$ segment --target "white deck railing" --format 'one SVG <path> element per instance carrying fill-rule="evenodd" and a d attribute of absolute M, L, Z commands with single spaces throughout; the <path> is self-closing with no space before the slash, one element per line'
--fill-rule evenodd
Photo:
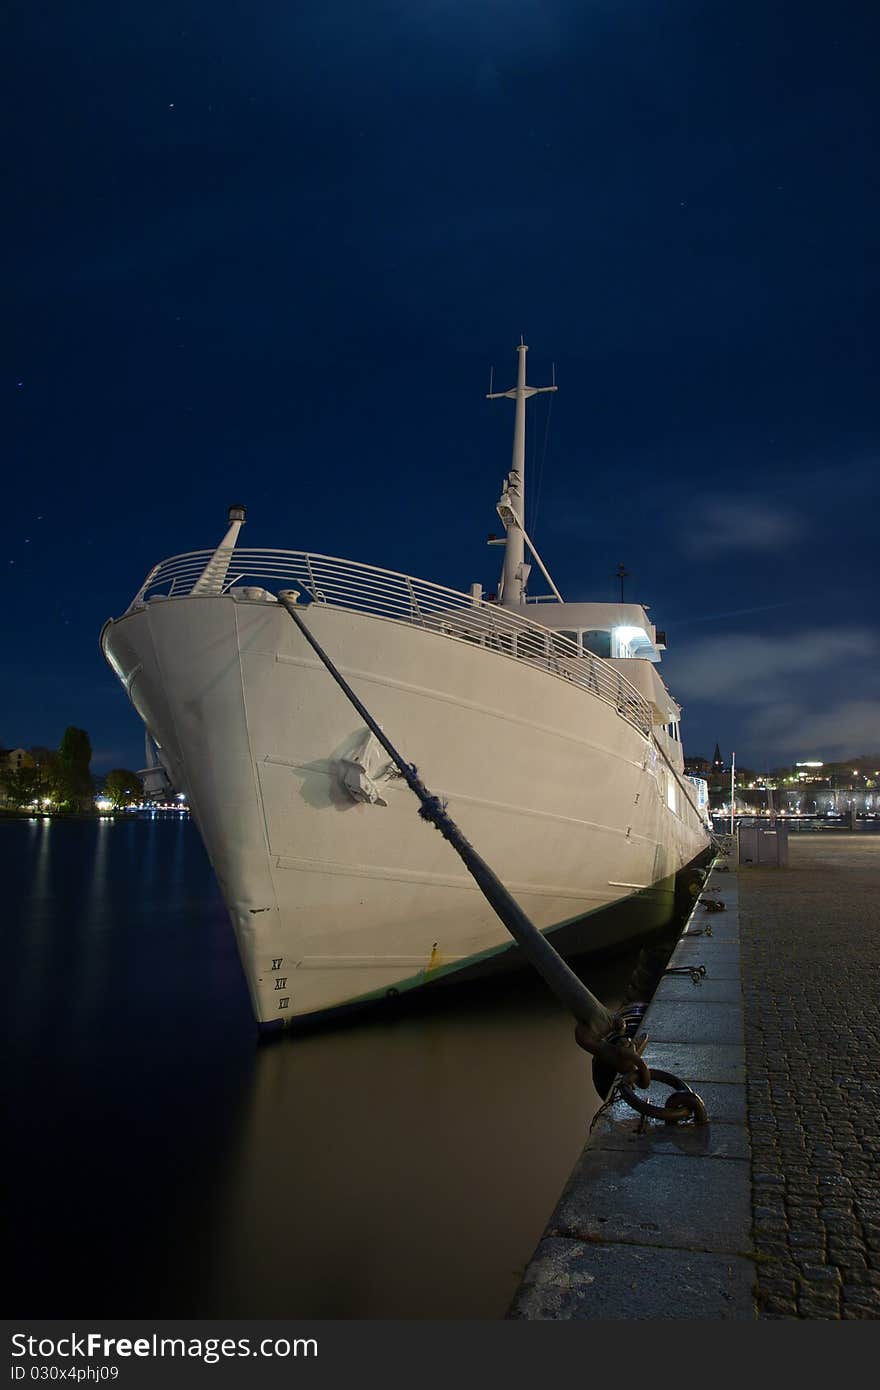
<path fill-rule="evenodd" d="M 478 645 L 539 668 L 582 688 L 614 707 L 620 716 L 646 736 L 652 734 L 651 706 L 636 688 L 603 659 L 580 651 L 576 642 L 508 609 L 421 579 L 359 563 L 311 553 L 271 550 L 236 549 L 231 555 L 223 592 L 242 585 L 274 590 L 294 586 L 312 602 L 425 628 L 456 640 Z M 129 607 L 129 612 L 156 598 L 188 597 L 216 551 L 204 550 L 171 557 L 152 569 Z"/>

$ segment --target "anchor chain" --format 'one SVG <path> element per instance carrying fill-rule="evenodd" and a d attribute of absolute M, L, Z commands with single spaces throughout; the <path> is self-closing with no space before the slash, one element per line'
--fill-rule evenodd
<path fill-rule="evenodd" d="M 663 973 L 666 975 L 684 977 L 691 977 L 692 983 L 697 984 L 701 983 L 706 974 L 706 967 L 702 965 L 695 965 L 693 966 L 679 966 L 667 968 Z"/>
<path fill-rule="evenodd" d="M 624 1033 L 616 1033 L 604 1039 L 597 1041 L 583 1024 L 578 1023 L 575 1028 L 575 1039 L 578 1045 L 611 1070 L 614 1075 L 637 1079 L 637 1085 L 647 1088 L 650 1084 L 652 1074 L 640 1054 L 647 1042 L 647 1035 L 642 1034 L 635 1041 Z"/>
<path fill-rule="evenodd" d="M 622 1099 L 642 1116 L 663 1120 L 666 1124 L 675 1124 L 691 1118 L 695 1124 L 707 1123 L 708 1116 L 703 1100 L 691 1087 L 673 1074 L 656 1068 L 651 1071 L 651 1080 L 670 1086 L 672 1093 L 663 1107 L 657 1106 L 638 1096 L 632 1088 L 633 1077 L 626 1077 L 617 1083 L 617 1090 Z"/>
<path fill-rule="evenodd" d="M 690 1119 L 695 1124 L 707 1123 L 708 1115 L 704 1101 L 688 1084 L 676 1076 L 661 1069 L 650 1069 L 641 1055 L 649 1040 L 646 1032 L 630 1037 L 630 1031 L 636 1029 L 644 1011 L 644 1005 L 635 1005 L 624 1011 L 621 1019 L 629 1031 L 622 1034 L 617 1034 L 597 1043 L 580 1023 L 576 1026 L 575 1037 L 578 1044 L 614 1072 L 616 1079 L 605 1102 L 596 1114 L 590 1127 L 591 1132 L 600 1115 L 608 1111 L 619 1097 L 642 1117 L 659 1119 L 668 1124 L 676 1124 Z M 672 1092 L 665 1106 L 657 1106 L 637 1095 L 634 1086 L 647 1090 L 654 1081 L 668 1085 Z M 694 972 L 699 979 L 699 972 L 705 973 L 705 967 L 695 967 Z"/>

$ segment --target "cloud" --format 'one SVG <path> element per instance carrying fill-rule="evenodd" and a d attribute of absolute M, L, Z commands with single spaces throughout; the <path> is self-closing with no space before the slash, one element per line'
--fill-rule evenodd
<path fill-rule="evenodd" d="M 792 606 L 792 601 L 787 600 L 779 603 L 765 604 L 751 607 L 712 613 L 690 618 L 676 618 L 674 625 L 676 632 L 687 626 L 694 626 L 710 622 L 717 622 L 722 619 L 738 617 L 782 609 Z"/>
<path fill-rule="evenodd" d="M 859 628 L 840 629 L 836 627 L 770 636 L 735 634 L 690 644 L 675 657 L 675 689 L 687 699 L 712 699 L 721 704 L 777 704 L 802 694 L 801 682 L 804 677 L 833 671 L 840 664 L 852 668 L 856 662 L 866 661 L 879 649 L 876 635 Z"/>
<path fill-rule="evenodd" d="M 826 760 L 844 757 L 852 757 L 880 751 L 880 699 L 841 700 L 831 705 L 825 704 L 821 710 L 809 710 L 780 704 L 760 713 L 751 721 L 750 733 L 757 741 L 771 737 L 774 746 L 781 754 L 785 752 L 819 756 Z"/>
<path fill-rule="evenodd" d="M 738 498 L 706 497 L 693 504 L 686 513 L 688 528 L 683 538 L 684 547 L 695 559 L 737 552 L 765 552 L 786 547 L 801 537 L 806 529 L 803 518 L 793 511 L 757 498 Z"/>

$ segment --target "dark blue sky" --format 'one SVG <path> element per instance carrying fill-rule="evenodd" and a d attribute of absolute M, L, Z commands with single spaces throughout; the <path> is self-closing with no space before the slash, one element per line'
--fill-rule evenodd
<path fill-rule="evenodd" d="M 455 585 L 496 584 L 499 552 L 484 547 L 509 454 L 512 407 L 483 400 L 491 362 L 499 389 L 513 383 L 515 342 L 525 333 L 533 381 L 559 373 L 545 451 L 546 396 L 531 407 L 530 466 L 535 538 L 566 598 L 613 598 L 619 560 L 633 573 L 627 596 L 646 602 L 671 643 L 662 672 L 684 707 L 685 751 L 710 755 L 716 739 L 749 764 L 880 750 L 880 678 L 876 570 L 878 550 L 878 11 L 875 4 L 696 0 L 325 0 L 322 5 L 184 0 L 138 7 L 15 0 L 7 26 L 6 323 L 2 388 L 6 409 L 2 743 L 57 743 L 68 722 L 90 730 L 98 768 L 141 764 L 141 727 L 97 650 L 103 619 L 121 612 L 155 559 L 215 542 L 231 500 L 249 505 L 245 544 L 328 551 Z"/>

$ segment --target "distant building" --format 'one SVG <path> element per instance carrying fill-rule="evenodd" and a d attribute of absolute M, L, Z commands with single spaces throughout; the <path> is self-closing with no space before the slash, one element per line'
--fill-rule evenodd
<path fill-rule="evenodd" d="M 828 780 L 828 772 L 824 771 L 824 763 L 816 760 L 795 762 L 793 775 L 799 783 L 825 784 Z"/>
<path fill-rule="evenodd" d="M 5 766 L 16 773 L 23 768 L 33 768 L 35 765 L 34 759 L 26 749 L 21 748 L 17 748 L 6 753 L 4 758 Z"/>
<path fill-rule="evenodd" d="M 708 760 L 702 757 L 685 757 L 684 762 L 684 770 L 687 775 L 708 779 L 712 766 Z"/>

